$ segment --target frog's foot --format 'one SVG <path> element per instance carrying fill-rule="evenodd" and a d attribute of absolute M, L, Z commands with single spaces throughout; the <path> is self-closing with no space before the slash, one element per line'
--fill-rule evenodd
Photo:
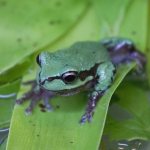
<path fill-rule="evenodd" d="M 36 105 L 40 100 L 41 99 L 42 99 L 44 103 L 45 104 L 40 107 L 42 107 L 41 110 L 44 111 L 45 111 L 45 109 L 50 112 L 51 111 L 54 109 L 52 107 L 49 103 L 49 98 L 48 97 L 44 97 L 40 96 L 42 97 L 33 97 L 31 100 L 30 104 L 29 105 L 25 110 L 26 115 L 30 115 L 33 111 L 33 110 Z"/>
<path fill-rule="evenodd" d="M 16 104 L 19 104 L 20 105 L 26 101 L 29 101 L 30 99 L 30 103 L 29 105 L 26 109 L 25 111 L 27 115 L 31 114 L 33 110 L 37 103 L 41 100 L 43 100 L 43 105 L 44 103 L 43 108 L 46 109 L 48 111 L 52 111 L 52 107 L 49 103 L 49 99 L 53 97 L 53 96 L 52 92 L 45 90 L 44 90 L 40 88 L 39 87 L 35 81 L 32 85 L 32 87 L 30 91 L 26 93 L 20 98 L 16 100 Z"/>

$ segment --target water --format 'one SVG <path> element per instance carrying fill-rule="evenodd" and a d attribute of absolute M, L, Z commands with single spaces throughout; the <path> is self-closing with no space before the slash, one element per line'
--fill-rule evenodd
<path fill-rule="evenodd" d="M 9 131 L 9 128 L 1 128 L 0 131 L 0 145 L 4 143 L 3 142 L 7 139 Z"/>
<path fill-rule="evenodd" d="M 12 93 L 10 94 L 0 94 L 0 99 L 9 99 L 15 97 L 16 97 L 16 93 Z"/>
<path fill-rule="evenodd" d="M 4 94 L 0 93 L 0 109 L 1 109 L 0 113 L 4 115 L 1 115 L 0 118 L 1 116 L 0 121 L 1 121 L 0 124 L 1 125 L 0 132 L 0 148 L 1 146 L 7 138 L 8 137 L 9 129 L 9 128 L 5 126 L 10 126 L 8 125 L 10 123 L 7 123 L 7 125 L 4 126 L 3 123 L 8 122 L 6 121 L 10 120 L 12 113 L 12 108 L 14 103 L 14 99 L 16 99 L 16 93 L 14 93 Z"/>
<path fill-rule="evenodd" d="M 114 141 L 110 141 L 107 137 L 103 137 L 102 142 L 100 149 L 101 150 L 150 150 L 150 141 L 142 140 L 138 139 L 129 141 L 127 140 Z"/>

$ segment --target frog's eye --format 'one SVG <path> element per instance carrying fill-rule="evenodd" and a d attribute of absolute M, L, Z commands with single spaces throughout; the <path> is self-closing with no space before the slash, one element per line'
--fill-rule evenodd
<path fill-rule="evenodd" d="M 36 60 L 37 64 L 40 66 L 41 66 L 41 62 L 40 57 L 39 55 L 41 54 L 37 55 Z"/>
<path fill-rule="evenodd" d="M 66 83 L 71 83 L 76 80 L 78 74 L 76 74 L 78 73 L 74 71 L 70 71 L 65 73 L 62 75 L 62 80 Z"/>

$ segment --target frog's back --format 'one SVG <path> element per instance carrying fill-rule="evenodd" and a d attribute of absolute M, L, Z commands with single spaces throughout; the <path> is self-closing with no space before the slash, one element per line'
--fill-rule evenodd
<path fill-rule="evenodd" d="M 67 68 L 64 66 L 68 66 L 68 68 L 75 68 L 79 70 L 88 70 L 93 66 L 96 64 L 97 64 L 108 61 L 110 60 L 108 52 L 104 46 L 99 43 L 101 42 L 93 42 L 89 41 L 87 42 L 78 42 L 74 44 L 69 48 L 61 50 L 56 51 L 58 52 L 52 53 L 51 54 L 51 63 L 55 64 L 55 68 L 59 68 L 59 69 L 63 68 Z"/>
<path fill-rule="evenodd" d="M 92 68 L 90 67 L 98 63 L 101 63 L 109 60 L 109 57 L 108 52 L 104 46 L 99 43 L 101 42 L 93 42 L 90 41 L 86 42 L 78 42 L 73 45 L 68 49 L 65 51 L 71 56 L 67 57 L 69 58 L 70 65 L 72 61 L 72 64 L 74 64 L 78 62 L 80 64 L 78 64 L 82 69 L 83 67 L 83 70 L 87 68 L 88 69 Z M 70 53 L 71 52 L 73 53 Z"/>
<path fill-rule="evenodd" d="M 82 62 L 82 61 L 87 60 L 92 61 L 92 60 L 96 62 L 97 63 L 105 61 L 108 59 L 109 59 L 108 54 L 108 52 L 104 46 L 100 44 L 102 43 L 98 42 L 94 42 L 88 41 L 89 42 L 84 41 L 86 42 L 78 42 L 71 46 L 67 51 L 73 51 L 71 52 L 75 55 L 73 56 L 76 56 L 76 59 Z"/>

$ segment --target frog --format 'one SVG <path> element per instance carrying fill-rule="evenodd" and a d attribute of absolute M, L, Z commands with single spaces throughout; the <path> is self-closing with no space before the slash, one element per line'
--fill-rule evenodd
<path fill-rule="evenodd" d="M 25 109 L 26 114 L 31 114 L 34 108 L 41 99 L 45 108 L 49 111 L 54 110 L 50 103 L 51 99 L 56 96 L 71 96 L 80 92 L 87 91 L 87 105 L 84 114 L 81 116 L 80 123 L 83 124 L 86 122 L 91 122 L 96 108 L 96 105 L 113 83 L 115 78 L 118 66 L 127 63 L 136 62 L 137 66 L 136 68 L 137 72 L 141 70 L 144 70 L 146 62 L 146 58 L 144 54 L 138 50 L 133 41 L 129 40 L 131 39 L 113 37 L 109 38 L 105 38 L 100 41 L 80 41 L 75 43 L 69 47 L 58 50 L 54 52 L 43 51 L 36 56 L 36 61 L 39 67 L 36 80 L 28 82 L 32 85 L 31 89 L 20 98 L 15 101 L 19 105 L 30 99 L 30 105 Z"/>

